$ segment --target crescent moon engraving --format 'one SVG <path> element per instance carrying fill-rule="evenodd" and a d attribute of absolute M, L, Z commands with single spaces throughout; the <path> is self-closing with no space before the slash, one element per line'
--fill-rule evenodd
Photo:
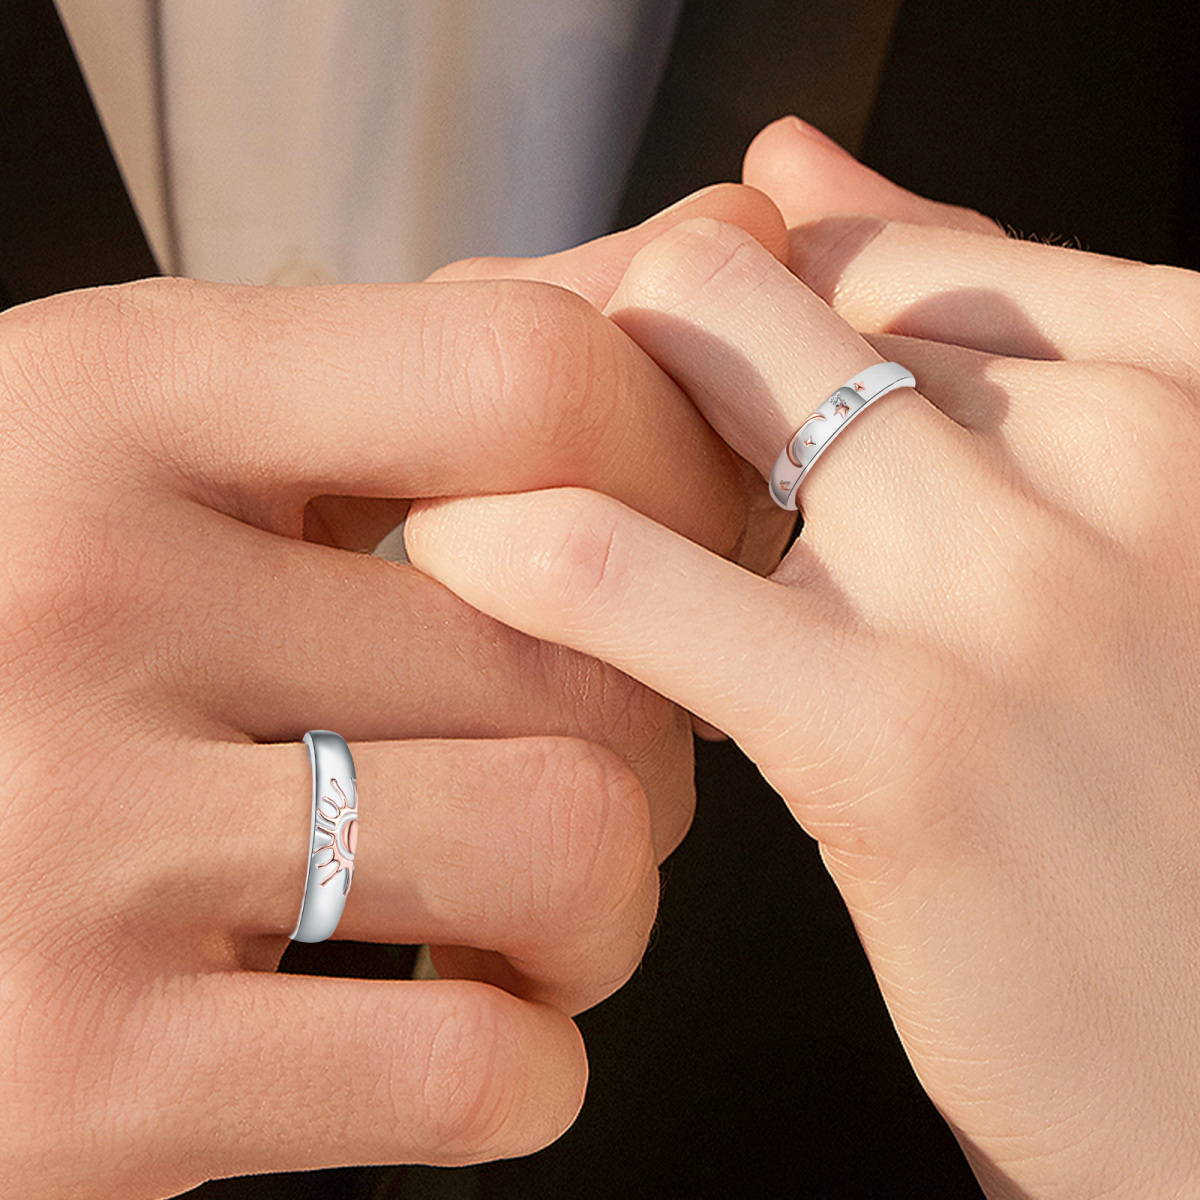
<path fill-rule="evenodd" d="M 786 451 L 788 459 L 798 468 L 803 468 L 804 464 L 799 461 L 793 452 L 793 448 L 796 440 L 808 424 L 814 420 L 825 421 L 826 417 L 818 412 L 813 412 L 804 422 L 787 444 Z M 803 444 L 810 446 L 814 444 L 810 439 Z"/>

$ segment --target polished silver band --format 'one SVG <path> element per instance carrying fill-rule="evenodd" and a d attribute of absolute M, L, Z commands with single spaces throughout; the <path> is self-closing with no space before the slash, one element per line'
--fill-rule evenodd
<path fill-rule="evenodd" d="M 800 484 L 816 460 L 842 429 L 869 404 L 896 388 L 916 386 L 914 376 L 900 364 L 889 362 L 869 366 L 825 399 L 787 442 L 772 471 L 769 487 L 772 498 L 784 509 L 797 510 Z"/>
<path fill-rule="evenodd" d="M 322 730 L 308 731 L 303 740 L 308 749 L 313 781 L 312 827 L 306 885 L 298 922 L 290 937 L 301 942 L 321 942 L 333 934 L 341 917 L 351 884 L 358 826 L 357 789 L 353 760 L 347 743 L 338 734 Z"/>

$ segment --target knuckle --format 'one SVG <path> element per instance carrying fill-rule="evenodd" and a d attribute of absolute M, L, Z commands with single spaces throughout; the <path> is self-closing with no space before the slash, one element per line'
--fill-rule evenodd
<path fill-rule="evenodd" d="M 493 320 L 494 346 L 507 423 L 516 427 L 532 450 L 551 456 L 561 480 L 570 480 L 608 439 L 607 432 L 613 425 L 623 374 L 613 329 L 590 303 L 571 291 L 547 284 L 510 282 L 499 285 Z"/>
<path fill-rule="evenodd" d="M 51 642 L 73 641 L 92 629 L 101 615 L 113 607 L 114 593 L 120 585 L 108 529 L 101 520 L 82 515 L 55 528 L 42 527 L 42 540 L 11 543 L 5 546 L 3 575 L 0 579 L 0 608 L 5 629 L 4 659 L 8 665 L 28 664 L 30 655 L 40 657 L 39 651 Z"/>
<path fill-rule="evenodd" d="M 1135 454 L 1142 448 L 1143 439 L 1129 439 L 1129 424 L 1131 420 L 1152 435 L 1157 444 L 1178 430 L 1181 420 L 1186 427 L 1197 425 L 1195 403 L 1175 382 L 1148 368 L 1130 363 L 1111 361 L 1092 361 L 1067 365 L 1067 370 L 1074 370 L 1087 400 L 1099 408 L 1110 423 L 1117 446 Z"/>
<path fill-rule="evenodd" d="M 595 664 L 596 679 L 589 690 L 596 700 L 598 724 L 594 738 L 613 750 L 642 782 L 653 817 L 659 854 L 663 856 L 681 842 L 694 817 L 696 798 L 694 775 L 694 747 L 690 717 L 674 703 L 607 664 Z"/>
<path fill-rule="evenodd" d="M 1097 494 L 1107 512 L 1110 531 L 1124 544 L 1138 543 L 1144 548 L 1178 541 L 1180 530 L 1191 526 L 1196 503 L 1193 465 L 1200 454 L 1200 414 L 1194 401 L 1176 381 L 1145 368 L 1126 363 L 1090 362 L 1064 365 L 1060 375 L 1078 397 L 1069 434 L 1080 461 L 1096 481 Z"/>
<path fill-rule="evenodd" d="M 642 783 L 650 810 L 657 856 L 664 857 L 683 839 L 694 817 L 696 797 L 693 769 L 693 742 L 690 719 L 676 704 L 609 664 L 550 642 L 528 639 L 521 678 L 545 680 L 548 695 L 553 696 L 561 730 L 610 749 Z"/>
<path fill-rule="evenodd" d="M 738 227 L 710 217 L 699 217 L 683 221 L 637 252 L 619 287 L 619 304 L 624 307 L 644 307 L 668 313 L 685 305 L 691 307 L 696 297 L 717 288 L 724 289 L 730 268 L 746 255 L 772 257 L 750 234 Z"/>
<path fill-rule="evenodd" d="M 0 455 L 12 459 L 7 443 L 14 434 L 20 437 L 21 459 L 32 449 L 42 466 L 60 459 L 83 471 L 87 479 L 95 479 L 98 466 L 119 465 L 124 475 L 129 475 L 130 450 L 154 433 L 156 408 L 165 377 L 176 369 L 175 332 L 187 323 L 176 321 L 193 286 L 185 281 L 152 279 L 67 293 L 13 309 L 0 318 L 0 400 L 4 429 L 0 430 Z"/>
<path fill-rule="evenodd" d="M 0 378 L 8 389 L 19 390 L 25 382 L 52 382 L 59 370 L 84 362 L 97 347 L 88 334 L 88 329 L 105 328 L 119 307 L 116 295 L 122 288 L 99 288 L 59 294 L 9 309 L 0 315 Z"/>
<path fill-rule="evenodd" d="M 610 748 L 633 767 L 645 761 L 672 755 L 678 742 L 691 743 L 690 732 L 675 704 L 608 663 L 569 651 L 576 683 L 569 697 L 573 704 L 579 694 L 585 697 L 583 735 Z M 563 648 L 551 645 L 556 652 L 555 675 L 561 679 Z"/>
<path fill-rule="evenodd" d="M 559 489 L 543 499 L 545 510 L 543 517 L 531 521 L 509 549 L 509 558 L 524 587 L 552 608 L 566 622 L 600 616 L 605 606 L 619 600 L 633 576 L 634 562 L 622 536 L 621 509 L 605 496 L 582 489 Z"/>
<path fill-rule="evenodd" d="M 549 874 L 533 904 L 532 918 L 548 930 L 563 930 L 565 913 L 573 941 L 590 941 L 616 927 L 640 926 L 645 920 L 641 908 L 647 880 L 655 870 L 646 797 L 635 775 L 614 753 L 575 738 L 548 739 L 542 746 L 540 821 L 536 859 L 549 865 Z"/>
<path fill-rule="evenodd" d="M 898 225 L 887 218 L 870 214 L 841 214 L 820 218 L 795 229 L 789 239 L 789 266 L 812 290 L 829 304 L 849 308 L 856 298 L 854 292 L 859 275 L 847 268 L 875 242 L 885 236 Z"/>
<path fill-rule="evenodd" d="M 91 352 L 87 314 L 106 306 L 94 293 L 70 293 L 14 308 L 0 316 L 0 455 L 9 469 L 20 466 L 21 459 L 31 453 L 39 460 L 52 459 L 62 443 L 59 415 L 81 392 L 80 381 L 87 379 L 93 389 L 100 374 L 90 362 Z"/>
<path fill-rule="evenodd" d="M 1007 237 L 1007 231 L 1001 222 L 971 207 L 951 204 L 946 204 L 945 210 L 949 216 L 951 226 L 965 230 L 1002 238 Z"/>
<path fill-rule="evenodd" d="M 1200 450 L 1200 414 L 1193 399 L 1174 381 L 1146 369 L 1122 364 L 1104 364 L 1102 380 L 1110 397 L 1109 419 L 1113 432 L 1113 458 L 1125 468 L 1126 482 L 1156 496 L 1169 497 L 1191 482 L 1194 473 L 1192 467 Z M 1131 437 L 1130 422 L 1136 427 Z"/>
<path fill-rule="evenodd" d="M 1161 328 L 1170 333 L 1180 359 L 1180 374 L 1186 384 L 1194 389 L 1200 388 L 1200 272 L 1163 264 L 1132 264 L 1146 282 L 1149 303 Z"/>

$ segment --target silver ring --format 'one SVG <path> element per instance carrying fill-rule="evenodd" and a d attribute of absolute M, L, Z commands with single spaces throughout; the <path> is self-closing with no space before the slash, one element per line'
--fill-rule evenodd
<path fill-rule="evenodd" d="M 333 934 L 341 917 L 351 884 L 358 826 L 357 789 L 353 760 L 347 743 L 337 733 L 321 730 L 308 731 L 303 740 L 308 749 L 313 781 L 312 828 L 306 885 L 296 929 L 290 934 L 291 939 L 304 942 L 321 942 Z"/>
<path fill-rule="evenodd" d="M 791 437 L 780 454 L 771 473 L 769 488 L 773 500 L 784 509 L 797 511 L 800 484 L 819 456 L 848 423 L 872 402 L 900 387 L 915 387 L 914 375 L 898 363 L 887 362 L 869 366 L 824 400 Z"/>

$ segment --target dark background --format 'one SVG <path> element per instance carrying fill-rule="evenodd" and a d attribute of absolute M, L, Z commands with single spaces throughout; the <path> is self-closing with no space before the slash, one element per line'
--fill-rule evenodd
<path fill-rule="evenodd" d="M 916 1197 L 957 1200 L 981 1195 L 953 1139 L 919 1088 L 896 1039 L 848 919 L 812 845 L 734 746 L 698 744 L 699 807 L 693 832 L 667 865 L 660 923 L 642 970 L 621 993 L 580 1019 L 593 1067 L 589 1098 L 577 1125 L 555 1146 L 531 1159 L 460 1169 L 353 1169 L 212 1183 L 189 1194 L 202 1200 L 332 1198 L 637 1200 L 642 1197 Z M 1143 6 L 1051 0 L 1023 7 L 990 0 L 849 0 L 688 2 L 618 223 L 630 224 L 705 183 L 738 177 L 742 152 L 759 127 L 789 111 L 813 121 L 885 174 L 920 193 L 978 208 L 1024 236 L 1059 239 L 1098 252 L 1200 268 L 1200 8 L 1191 2 Z M 136 277 L 153 269 L 47 0 L 0 1 L 0 305 L 69 287 Z M 403 978 L 411 956 L 397 949 L 328 943 L 288 949 L 284 969 Z"/>

